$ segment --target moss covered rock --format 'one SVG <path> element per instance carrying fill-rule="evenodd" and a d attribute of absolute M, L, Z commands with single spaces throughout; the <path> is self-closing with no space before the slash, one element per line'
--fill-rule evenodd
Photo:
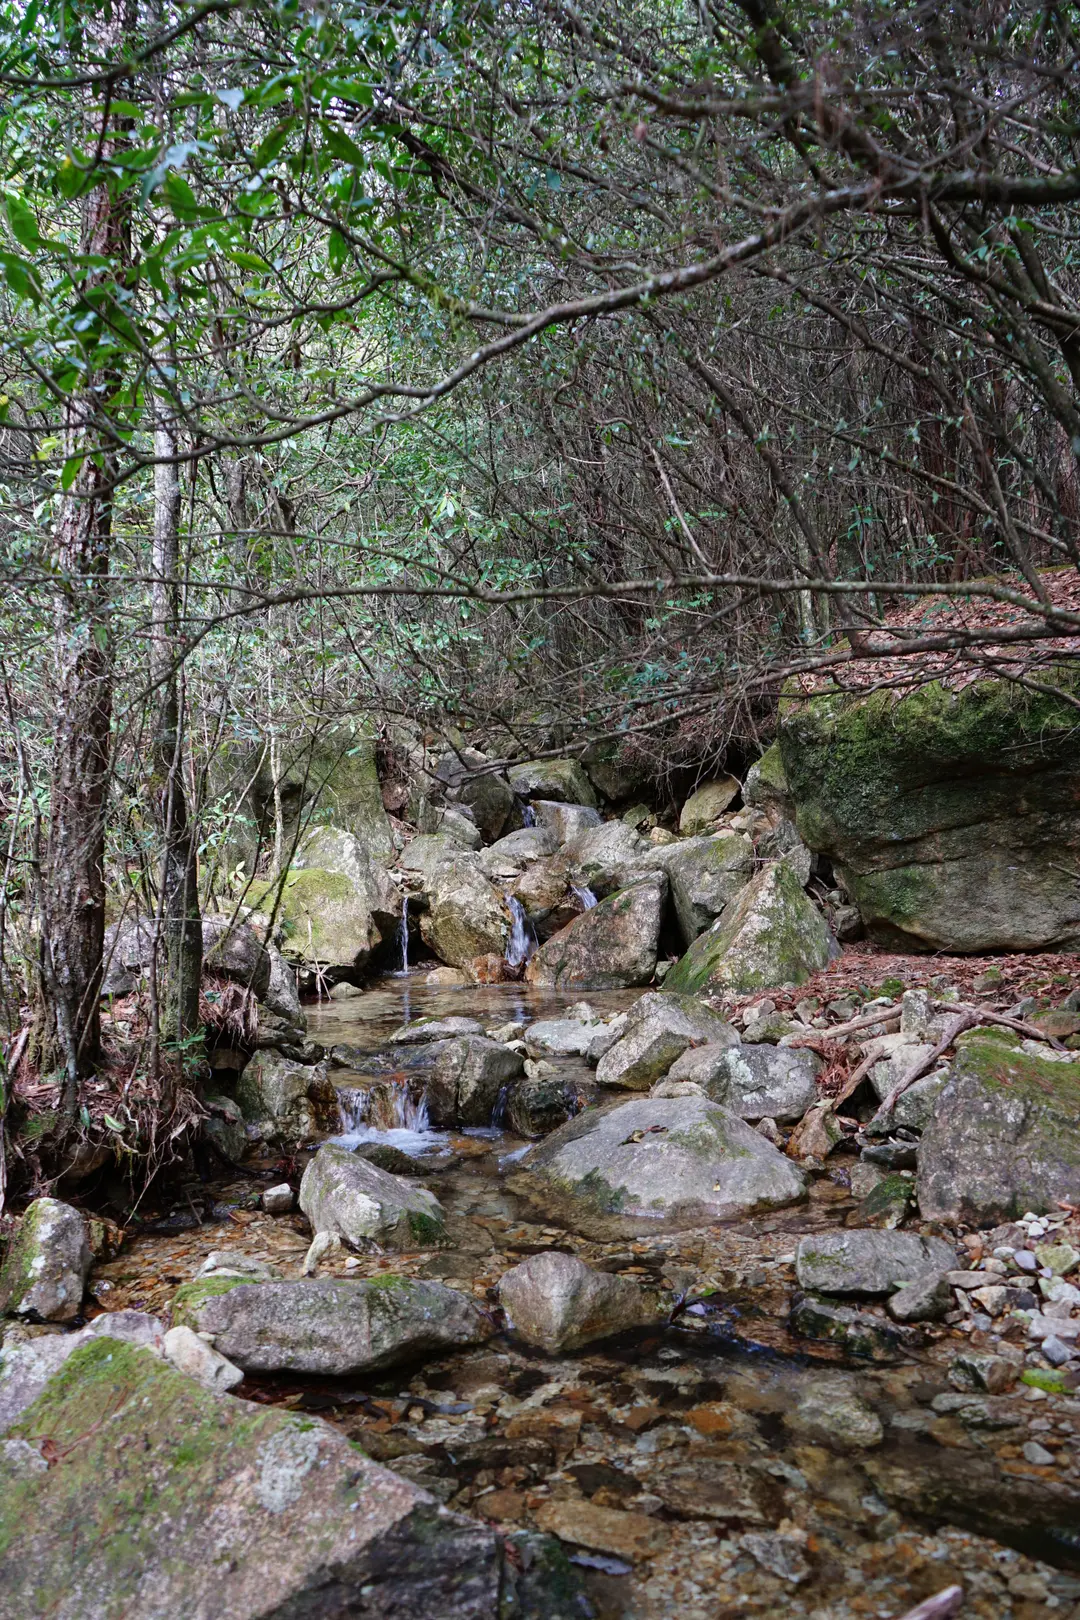
<path fill-rule="evenodd" d="M 570 989 L 616 989 L 647 985 L 655 973 L 666 886 L 665 875 L 658 873 L 654 878 L 630 885 L 581 914 L 547 941 L 531 958 L 525 975 L 529 982 L 542 987 Z"/>
<path fill-rule="evenodd" d="M 272 1050 L 256 1052 L 242 1072 L 236 1086 L 236 1099 L 245 1120 L 258 1128 L 265 1140 L 273 1142 L 296 1142 L 314 1136 L 321 1126 L 336 1126 L 339 1116 L 337 1093 L 327 1076 L 325 1064 L 307 1065 L 295 1062 Z"/>
<path fill-rule="evenodd" d="M 580 764 L 571 760 L 544 760 L 529 762 L 511 767 L 507 773 L 510 786 L 519 798 L 551 800 L 572 804 L 596 807 L 596 796 L 588 776 Z"/>
<path fill-rule="evenodd" d="M 922 1216 L 985 1226 L 1011 1219 L 1028 1211 L 1042 1212 L 1056 1209 L 1058 1202 L 1080 1203 L 1080 1061 L 1053 1061 L 1020 1049 L 1009 1032 L 979 1028 L 960 1038 L 952 1067 L 918 1151 L 917 1194 Z"/>
<path fill-rule="evenodd" d="M 435 1195 L 422 1186 L 415 1185 L 342 1148 L 328 1143 L 319 1150 L 304 1171 L 299 1194 L 300 1209 L 308 1216 L 314 1233 L 329 1232 L 355 1245 L 376 1240 L 382 1247 L 397 1250 L 415 1250 L 437 1246 L 447 1241 L 443 1211 Z"/>
<path fill-rule="evenodd" d="M 685 802 L 680 813 L 679 832 L 688 837 L 711 831 L 741 791 L 741 783 L 732 776 L 727 776 L 702 785 Z"/>
<path fill-rule="evenodd" d="M 789 1205 L 805 1196 L 805 1175 L 749 1125 L 703 1097 L 637 1098 L 589 1109 L 553 1133 L 529 1154 L 529 1178 L 566 1198 L 572 1215 L 617 1216 L 641 1221 L 688 1225 Z"/>
<path fill-rule="evenodd" d="M 0 1315 L 17 1315 L 58 1322 L 69 1321 L 80 1313 L 91 1257 L 86 1221 L 79 1211 L 57 1199 L 41 1197 L 30 1205 L 10 1242 L 0 1272 Z"/>
<path fill-rule="evenodd" d="M 341 1434 L 320 1420 L 213 1394 L 146 1351 L 102 1335 L 73 1353 L 11 1430 L 0 1448 L 0 1617 L 12 1620 L 47 1614 L 58 1620 L 247 1620 L 274 1615 L 402 1612 L 467 1620 L 498 1613 L 500 1554 L 496 1537 L 476 1522 L 448 1513 L 417 1487 L 373 1463 Z"/>
<path fill-rule="evenodd" d="M 745 992 L 802 983 L 827 963 L 833 946 L 824 920 L 804 892 L 789 864 L 781 860 L 765 865 L 727 907 L 711 928 L 698 937 L 665 978 L 665 988 L 688 993 L 717 988 Z"/>
<path fill-rule="evenodd" d="M 471 1297 L 437 1283 L 385 1273 L 371 1280 L 321 1279 L 255 1284 L 233 1281 L 233 1286 L 207 1295 L 196 1305 L 186 1299 L 183 1306 L 184 1324 L 211 1334 L 217 1351 L 247 1371 L 290 1371 L 342 1376 L 485 1342 L 495 1329 Z"/>
<path fill-rule="evenodd" d="M 1070 949 L 1080 946 L 1080 900 L 1073 872 L 1080 864 L 1080 752 L 1076 745 L 1077 709 L 1051 694 L 1027 692 L 1000 681 L 982 681 L 957 692 L 935 683 L 913 694 L 828 694 L 784 703 L 780 739 L 783 764 L 797 807 L 798 830 L 810 848 L 832 858 L 875 940 L 895 948 L 960 951 Z"/>
<path fill-rule="evenodd" d="M 642 859 L 642 865 L 664 870 L 668 876 L 672 901 L 683 940 L 688 945 L 709 927 L 751 880 L 755 865 L 754 846 L 746 834 L 724 833 L 714 836 L 687 838 L 649 851 Z"/>

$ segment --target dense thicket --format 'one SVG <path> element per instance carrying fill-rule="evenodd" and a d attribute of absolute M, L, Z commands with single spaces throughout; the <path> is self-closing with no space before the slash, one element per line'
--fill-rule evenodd
<path fill-rule="evenodd" d="M 227 893 L 229 805 L 215 788 L 221 757 L 251 747 L 276 770 L 289 743 L 344 714 L 404 715 L 440 734 L 455 726 L 508 757 L 624 734 L 662 770 L 704 764 L 765 729 L 781 682 L 800 671 L 896 681 L 950 664 L 1056 683 L 1079 621 L 1066 580 L 1080 561 L 1077 37 L 1072 7 L 1034 4 L 594 3 L 297 6 L 220 0 L 190 7 L 34 4 L 0 12 L 0 159 L 3 169 L 0 623 L 6 868 L 0 941 L 9 1028 L 36 996 L 41 1066 L 63 1066 L 68 1113 L 97 1052 L 96 1006 L 107 892 L 137 886 L 162 923 L 163 1040 L 174 1047 L 196 1033 L 198 861 L 204 883 Z"/>

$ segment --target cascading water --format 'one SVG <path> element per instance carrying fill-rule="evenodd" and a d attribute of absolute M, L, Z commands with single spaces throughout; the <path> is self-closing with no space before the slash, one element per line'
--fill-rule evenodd
<path fill-rule="evenodd" d="M 505 1085 L 500 1088 L 492 1110 L 490 1123 L 492 1128 L 501 1130 L 505 1125 L 507 1114 L 509 1087 Z"/>
<path fill-rule="evenodd" d="M 522 902 L 508 894 L 503 897 L 512 917 L 511 933 L 505 950 L 505 960 L 510 968 L 517 968 L 526 962 L 536 948 L 536 937 Z"/>
<path fill-rule="evenodd" d="M 571 885 L 572 892 L 579 901 L 585 911 L 592 909 L 598 904 L 597 897 L 588 886 Z"/>
<path fill-rule="evenodd" d="M 371 1091 L 360 1088 L 338 1088 L 338 1101 L 342 1127 L 341 1134 L 332 1140 L 338 1145 L 354 1149 L 366 1143 L 377 1143 L 392 1146 L 410 1155 L 419 1156 L 439 1148 L 446 1142 L 446 1136 L 431 1129 L 426 1091 L 416 1100 L 412 1095 L 407 1081 L 393 1081 L 390 1086 L 389 1115 L 393 1123 L 386 1128 L 370 1123 Z"/>
<path fill-rule="evenodd" d="M 399 926 L 398 937 L 400 956 L 400 973 L 408 973 L 409 965 L 408 957 L 409 945 L 408 916 L 408 895 L 403 896 L 402 914 Z"/>
<path fill-rule="evenodd" d="M 340 1087 L 337 1091 L 338 1105 L 342 1134 L 352 1134 L 362 1129 L 367 1117 L 369 1102 L 369 1093 L 366 1089 Z"/>
<path fill-rule="evenodd" d="M 536 814 L 532 805 L 527 804 L 522 807 L 522 812 L 523 826 L 526 828 L 535 827 L 536 823 Z"/>

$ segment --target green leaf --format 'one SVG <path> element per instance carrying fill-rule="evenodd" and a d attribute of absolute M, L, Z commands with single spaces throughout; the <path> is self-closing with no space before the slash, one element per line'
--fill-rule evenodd
<path fill-rule="evenodd" d="M 61 195 L 67 200 L 72 200 L 79 196 L 88 185 L 89 177 L 87 169 L 72 161 L 70 157 L 65 157 L 56 172 L 56 182 Z"/>
<path fill-rule="evenodd" d="M 17 296 L 27 298 L 36 303 L 40 302 L 40 292 L 32 270 L 28 263 L 15 254 L 0 251 L 0 266 L 6 283 Z"/>
<path fill-rule="evenodd" d="M 178 218 L 190 218 L 198 215 L 198 202 L 190 185 L 178 172 L 172 171 L 166 176 L 161 189 Z"/>
<path fill-rule="evenodd" d="M 125 1127 L 122 1123 L 106 1112 L 103 1117 L 105 1125 L 111 1130 L 118 1133 L 122 1133 Z"/>
<path fill-rule="evenodd" d="M 265 272 L 269 270 L 270 266 L 266 260 L 257 254 L 243 250 L 231 249 L 227 253 L 227 258 L 241 268 Z"/>
<path fill-rule="evenodd" d="M 359 81 L 326 80 L 325 90 L 332 96 L 348 102 L 365 106 L 371 106 L 374 100 L 371 84 Z"/>
<path fill-rule="evenodd" d="M 266 136 L 257 149 L 252 160 L 255 170 L 261 170 L 271 165 L 281 153 L 295 120 L 291 118 L 281 123 Z"/>
<path fill-rule="evenodd" d="M 6 195 L 5 200 L 5 209 L 12 232 L 20 245 L 32 250 L 40 247 L 41 239 L 36 220 L 31 210 L 22 199 L 13 195 Z"/>
<path fill-rule="evenodd" d="M 78 454 L 68 457 L 65 461 L 61 473 L 61 488 L 66 492 L 70 490 L 76 479 L 85 461 L 85 455 Z"/>
<path fill-rule="evenodd" d="M 327 255 L 330 266 L 335 271 L 339 271 L 349 258 L 349 246 L 341 232 L 336 229 L 332 229 L 328 240 Z"/>
<path fill-rule="evenodd" d="M 335 159 L 355 167 L 366 167 L 366 160 L 363 153 L 353 140 L 333 124 L 324 123 L 323 128 L 327 148 Z"/>

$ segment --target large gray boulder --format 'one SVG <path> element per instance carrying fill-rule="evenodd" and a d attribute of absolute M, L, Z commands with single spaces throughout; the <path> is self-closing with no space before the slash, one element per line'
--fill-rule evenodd
<path fill-rule="evenodd" d="M 910 1232 L 863 1229 L 850 1229 L 803 1236 L 796 1247 L 796 1274 L 801 1288 L 828 1294 L 887 1294 L 930 1273 L 939 1274 L 960 1268 L 956 1251 L 943 1240 Z"/>
<path fill-rule="evenodd" d="M 394 936 L 402 909 L 401 897 L 386 868 L 384 856 L 374 853 L 361 837 L 341 827 L 323 826 L 313 829 L 300 844 L 283 879 L 251 890 L 251 902 L 265 912 L 275 906 L 284 954 L 308 968 L 344 968 L 361 973 L 377 948 Z"/>
<path fill-rule="evenodd" d="M 481 1343 L 495 1331 L 490 1320 L 469 1296 L 434 1282 L 385 1274 L 371 1280 L 325 1279 L 250 1284 L 212 1277 L 181 1289 L 174 1300 L 173 1315 L 198 1332 L 210 1333 L 215 1349 L 246 1371 L 291 1371 L 327 1375 L 354 1374 Z"/>
<path fill-rule="evenodd" d="M 223 976 L 245 986 L 260 1000 L 265 1000 L 271 979 L 271 963 L 269 954 L 253 928 L 248 923 L 222 915 L 210 915 L 202 919 L 202 947 L 204 972 Z"/>
<path fill-rule="evenodd" d="M 668 975 L 665 984 L 673 990 L 692 992 L 710 989 L 744 992 L 801 984 L 828 963 L 833 947 L 827 926 L 785 861 L 766 864 L 706 932 L 698 937 Z"/>
<path fill-rule="evenodd" d="M 294 1030 L 305 1031 L 307 1021 L 299 1000 L 295 974 L 280 951 L 268 944 L 265 948 L 269 963 L 269 972 L 267 988 L 262 1000 L 270 1013 L 283 1020 Z"/>
<path fill-rule="evenodd" d="M 165 1329 L 160 1319 L 147 1313 L 129 1310 L 102 1314 L 78 1331 L 21 1338 L 10 1330 L 0 1346 L 0 1437 L 10 1428 L 37 1399 L 53 1376 L 73 1354 L 88 1342 L 104 1336 L 163 1354 Z M 5 1452 L 0 1445 L 0 1468 Z"/>
<path fill-rule="evenodd" d="M 448 1513 L 420 1488 L 370 1461 L 347 1437 L 319 1419 L 214 1394 L 146 1350 L 104 1335 L 80 1345 L 0 1442 L 0 1617 L 4 1620 L 133 1620 L 267 1620 L 271 1616 L 366 1614 L 377 1620 L 401 1613 L 457 1620 L 484 1620 L 498 1612 L 502 1583 L 499 1539 L 478 1522 Z"/>
<path fill-rule="evenodd" d="M 498 1298 L 518 1337 L 555 1355 L 657 1320 L 657 1301 L 632 1280 L 593 1270 L 576 1257 L 556 1251 L 531 1256 L 503 1275 L 498 1285 Z"/>
<path fill-rule="evenodd" d="M 708 1044 L 737 1044 L 740 1036 L 719 1015 L 693 998 L 660 992 L 646 995 L 629 1011 L 624 1034 L 599 1060 L 595 1076 L 599 1084 L 634 1090 L 646 1090 L 670 1069 L 674 1062 L 690 1047 Z"/>
<path fill-rule="evenodd" d="M 502 898 L 492 886 L 479 864 L 478 857 L 463 852 L 453 859 L 442 862 L 435 867 L 426 884 L 428 907 L 419 920 L 422 939 L 440 960 L 450 966 L 463 967 L 479 956 L 504 954 L 510 930 L 510 919 Z"/>
<path fill-rule="evenodd" d="M 674 1079 L 694 1079 L 701 1085 L 710 1098 L 744 1119 L 756 1121 L 765 1118 L 783 1121 L 799 1120 L 817 1100 L 816 1078 L 821 1068 L 821 1061 L 812 1051 L 777 1047 L 763 1043 L 716 1051 L 708 1047 L 702 1049 L 710 1057 L 701 1059 L 698 1066 L 686 1065 L 670 1075 Z"/>
<path fill-rule="evenodd" d="M 713 836 L 689 838 L 651 850 L 641 858 L 641 866 L 662 869 L 667 873 L 673 903 L 683 940 L 688 945 L 709 927 L 750 880 L 755 870 L 754 843 L 743 833 L 729 832 Z"/>
<path fill-rule="evenodd" d="M 440 1245 L 446 1241 L 444 1216 L 440 1203 L 433 1193 L 387 1172 L 339 1146 L 327 1144 L 321 1147 L 304 1170 L 299 1196 L 299 1204 L 316 1234 L 327 1232 L 357 1246 L 373 1243 L 390 1250 L 414 1250 Z"/>
<path fill-rule="evenodd" d="M 465 1036 L 442 1044 L 427 1088 L 430 1119 L 434 1125 L 489 1125 L 501 1089 L 524 1072 L 524 1060 L 521 1054 L 500 1043 L 479 1036 Z"/>
<path fill-rule="evenodd" d="M 481 864 L 489 874 L 497 866 L 501 867 L 504 863 L 520 866 L 539 859 L 553 855 L 559 846 L 560 840 L 554 830 L 541 825 L 516 830 L 493 842 L 481 857 Z"/>
<path fill-rule="evenodd" d="M 522 799 L 556 800 L 561 802 L 595 807 L 596 797 L 588 777 L 580 764 L 571 760 L 543 760 L 528 762 L 510 767 L 507 773 L 509 783 L 515 794 Z"/>
<path fill-rule="evenodd" d="M 857 904 L 872 939 L 893 949 L 959 952 L 1070 950 L 1080 945 L 1080 912 L 1074 874 L 1080 866 L 1080 758 L 1076 746 L 1075 676 L 1057 675 L 1062 694 L 1027 690 L 1012 681 L 984 679 L 956 690 L 934 682 L 913 692 L 828 692 L 784 703 L 779 741 L 784 769 L 797 806 L 798 829 L 809 847 L 828 856 Z"/>
<path fill-rule="evenodd" d="M 679 830 L 687 838 L 713 829 L 741 791 L 741 783 L 732 776 L 725 776 L 719 779 L 702 785 L 685 802 L 680 813 Z"/>
<path fill-rule="evenodd" d="M 328 1078 L 325 1064 L 307 1065 L 292 1061 L 272 1049 L 255 1052 L 240 1075 L 236 1089 L 236 1099 L 245 1120 L 256 1127 L 266 1141 L 278 1143 L 292 1143 L 312 1137 L 324 1126 L 333 1127 L 338 1120 L 338 1102 L 336 1090 Z"/>
<path fill-rule="evenodd" d="M 529 1154 L 528 1171 L 533 1181 L 561 1195 L 582 1216 L 614 1216 L 688 1226 L 785 1206 L 805 1197 L 805 1174 L 744 1121 L 700 1096 L 673 1099 L 635 1098 L 590 1108 L 553 1133 Z"/>
<path fill-rule="evenodd" d="M 79 1211 L 57 1199 L 46 1197 L 32 1202 L 9 1243 L 0 1274 L 0 1315 L 28 1316 L 56 1322 L 69 1321 L 79 1314 L 92 1258 L 85 1219 Z"/>
<path fill-rule="evenodd" d="M 550 1055 L 565 1057 L 584 1057 L 603 1025 L 598 1013 L 590 1019 L 567 1017 L 539 1020 L 528 1026 L 523 1035 L 529 1056 L 534 1058 Z"/>
<path fill-rule="evenodd" d="M 937 1099 L 933 1116 L 923 1135 L 918 1152 L 917 1190 L 920 1211 L 926 1218 L 987 1226 L 1025 1214 L 1052 1211 L 1061 1203 L 1080 1204 L 1080 1060 L 1053 1061 L 1018 1048 L 1009 1032 L 980 1028 L 960 1037 L 949 1077 Z"/>
<path fill-rule="evenodd" d="M 580 832 L 564 845 L 560 855 L 569 868 L 573 882 L 593 889 L 601 895 L 623 886 L 638 875 L 640 857 L 649 847 L 634 829 L 621 820 L 612 820 Z"/>
<path fill-rule="evenodd" d="M 526 972 L 528 982 L 540 986 L 561 989 L 619 989 L 648 984 L 655 972 L 666 885 L 662 874 L 657 874 L 658 881 L 639 882 L 601 902 L 575 919 L 546 942 L 530 959 Z"/>
<path fill-rule="evenodd" d="M 564 845 L 602 824 L 598 810 L 587 805 L 564 803 L 553 800 L 536 799 L 532 806 L 537 825 L 556 839 L 557 847 Z"/>

